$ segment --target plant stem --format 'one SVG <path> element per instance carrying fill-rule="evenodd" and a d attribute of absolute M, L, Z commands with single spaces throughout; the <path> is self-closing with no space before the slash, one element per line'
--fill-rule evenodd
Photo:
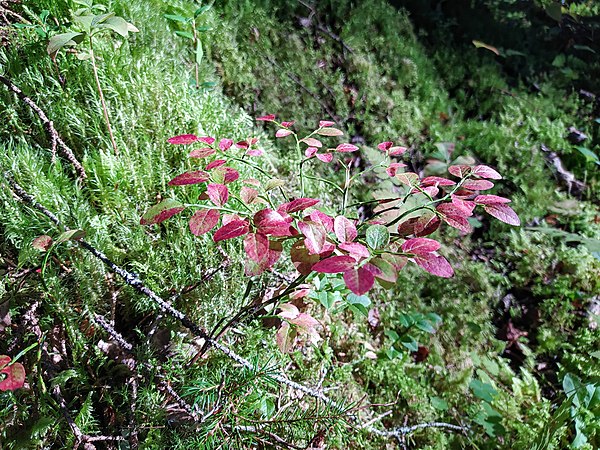
<path fill-rule="evenodd" d="M 194 56 L 195 78 L 196 85 L 196 89 L 199 89 L 199 67 L 198 62 L 196 56 Z M 193 33 L 194 41 L 193 39 L 194 47 L 194 52 L 196 52 L 197 46 L 198 36 L 197 38 L 196 22 L 194 18 L 192 22 Z"/>
<path fill-rule="evenodd" d="M 108 114 L 107 108 L 105 100 L 98 76 L 98 72 L 95 60 L 95 56 L 93 48 L 93 39 L 90 34 L 89 38 L 91 58 L 92 67 L 97 89 L 99 94 L 103 111 L 104 118 L 106 123 L 110 138 L 115 154 L 118 155 L 119 153 L 114 137 Z"/>

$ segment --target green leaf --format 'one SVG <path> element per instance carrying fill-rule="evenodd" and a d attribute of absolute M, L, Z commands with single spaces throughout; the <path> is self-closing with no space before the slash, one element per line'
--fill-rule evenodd
<path fill-rule="evenodd" d="M 129 31 L 134 31 L 132 32 L 139 31 L 134 26 L 123 19 L 122 17 L 115 16 L 107 19 L 102 25 L 102 27 L 110 29 L 114 31 L 123 37 L 127 38 Z"/>
<path fill-rule="evenodd" d="M 389 232 L 385 226 L 381 225 L 374 225 L 369 227 L 366 231 L 366 237 L 367 245 L 372 249 L 376 250 L 380 250 L 384 248 L 389 242 L 390 236 Z"/>
<path fill-rule="evenodd" d="M 195 57 L 196 61 L 197 64 L 200 65 L 204 54 L 203 51 L 202 44 L 200 40 L 197 40 L 197 44 Z"/>
<path fill-rule="evenodd" d="M 55 245 L 71 240 L 73 241 L 82 239 L 86 235 L 85 231 L 77 229 L 73 229 L 75 230 L 70 230 L 63 233 L 56 239 L 56 241 Z"/>
<path fill-rule="evenodd" d="M 441 411 L 445 411 L 449 409 L 449 405 L 446 401 L 439 397 L 431 397 L 430 400 L 431 405 L 436 409 Z"/>
<path fill-rule="evenodd" d="M 276 188 L 283 186 L 287 183 L 286 182 L 280 179 L 274 178 L 269 180 L 268 180 L 265 186 L 265 191 L 269 191 Z"/>
<path fill-rule="evenodd" d="M 55 56 L 60 49 L 66 46 L 70 46 L 75 45 L 80 42 L 83 38 L 83 33 L 77 32 L 70 32 L 53 36 L 50 40 L 47 49 L 47 51 L 50 56 Z"/>
<path fill-rule="evenodd" d="M 179 22 L 186 23 L 190 21 L 190 19 L 180 15 L 165 14 L 164 17 L 170 20 Z"/>
<path fill-rule="evenodd" d="M 208 26 L 200 26 L 195 29 L 199 32 L 204 32 L 208 31 L 212 29 L 212 27 Z"/>
<path fill-rule="evenodd" d="M 499 56 L 500 56 L 500 54 L 497 48 L 477 40 L 473 40 L 472 42 L 475 47 L 479 48 L 483 48 L 488 50 L 494 53 Z"/>
<path fill-rule="evenodd" d="M 600 165 L 600 158 L 591 150 L 585 147 L 579 146 L 575 148 L 585 157 L 588 162 L 593 162 L 597 164 L 598 165 Z"/>
<path fill-rule="evenodd" d="M 554 2 L 545 7 L 545 11 L 549 17 L 558 22 L 562 21 L 562 11 L 560 3 L 556 2 Z"/>
<path fill-rule="evenodd" d="M 487 383 L 484 383 L 476 379 L 472 379 L 469 385 L 475 396 L 489 403 L 491 403 L 498 392 L 493 386 Z"/>
<path fill-rule="evenodd" d="M 415 323 L 415 326 L 421 330 L 426 332 L 432 334 L 436 332 L 436 330 L 432 325 L 430 321 L 426 320 L 420 320 Z"/>
<path fill-rule="evenodd" d="M 392 344 L 393 343 L 399 340 L 399 336 L 397 332 L 393 330 L 385 330 L 384 334 L 390 339 L 392 340 Z"/>
<path fill-rule="evenodd" d="M 417 352 L 418 350 L 418 342 L 410 335 L 402 335 L 399 340 L 404 347 L 413 352 Z"/>
<path fill-rule="evenodd" d="M 183 31 L 175 31 L 175 34 L 182 37 L 192 40 L 194 40 L 194 36 L 192 33 Z"/>
<path fill-rule="evenodd" d="M 107 13 L 93 16 L 92 23 L 91 21 L 91 26 L 92 28 L 96 27 L 101 24 L 102 24 L 108 19 L 114 16 L 114 12 L 111 12 Z"/>
<path fill-rule="evenodd" d="M 212 5 L 206 5 L 197 9 L 194 13 L 194 18 L 198 18 L 197 17 L 210 9 Z"/>

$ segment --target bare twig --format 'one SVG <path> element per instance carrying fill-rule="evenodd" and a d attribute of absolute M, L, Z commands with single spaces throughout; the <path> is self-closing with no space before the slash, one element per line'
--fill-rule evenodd
<path fill-rule="evenodd" d="M 0 81 L 5 85 L 21 100 L 26 104 L 38 115 L 49 135 L 51 140 L 51 151 L 55 154 L 58 147 L 60 153 L 71 163 L 78 174 L 80 179 L 84 179 L 87 177 L 85 170 L 81 164 L 76 158 L 73 151 L 62 139 L 54 127 L 53 122 L 49 120 L 43 110 L 6 77 L 0 75 Z"/>

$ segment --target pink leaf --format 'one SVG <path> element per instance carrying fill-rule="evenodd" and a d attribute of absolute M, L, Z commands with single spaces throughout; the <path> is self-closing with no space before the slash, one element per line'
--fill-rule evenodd
<path fill-rule="evenodd" d="M 419 255 L 425 255 L 437 251 L 441 247 L 440 243 L 432 239 L 426 238 L 412 238 L 414 239 L 409 239 L 404 242 L 401 247 L 403 252 L 408 253 Z"/>
<path fill-rule="evenodd" d="M 307 158 L 311 158 L 312 157 L 317 153 L 318 149 L 315 147 L 308 147 L 305 151 L 305 155 Z"/>
<path fill-rule="evenodd" d="M 425 236 L 433 233 L 438 228 L 440 224 L 440 220 L 438 216 L 434 212 L 429 212 L 419 217 L 417 221 L 414 226 L 414 234 L 419 237 Z"/>
<path fill-rule="evenodd" d="M 152 206 L 142 217 L 140 220 L 140 225 L 146 225 L 157 224 L 162 222 L 179 213 L 185 209 L 185 206 L 173 199 L 165 199 L 156 205 Z"/>
<path fill-rule="evenodd" d="M 415 173 L 410 172 L 406 172 L 404 173 L 398 173 L 397 172 L 396 177 L 399 181 L 401 183 L 410 187 L 418 186 L 419 182 L 419 178 L 417 174 Z"/>
<path fill-rule="evenodd" d="M 404 154 L 407 150 L 407 148 L 406 147 L 398 146 L 393 146 L 395 147 L 391 147 L 388 151 L 388 155 L 392 156 L 396 156 Z"/>
<path fill-rule="evenodd" d="M 331 121 L 321 120 L 319 123 L 319 127 L 321 128 L 325 127 L 329 127 L 335 125 L 335 122 Z"/>
<path fill-rule="evenodd" d="M 475 199 L 474 201 L 476 204 L 483 205 L 501 204 L 510 203 L 511 201 L 512 200 L 506 198 L 494 195 L 478 195 Z"/>
<path fill-rule="evenodd" d="M 195 212 L 189 221 L 189 226 L 190 230 L 194 235 L 199 236 L 206 233 L 212 229 L 217 225 L 220 215 L 218 211 L 213 209 L 202 209 Z"/>
<path fill-rule="evenodd" d="M 358 268 L 350 270 L 345 272 L 343 277 L 346 285 L 353 293 L 360 296 L 366 293 L 373 287 L 375 280 L 374 275 L 370 271 L 363 267 Z"/>
<path fill-rule="evenodd" d="M 317 254 L 310 254 L 303 241 L 298 241 L 293 244 L 290 253 L 290 257 L 292 262 L 300 274 L 307 275 L 311 273 L 313 265 L 320 260 L 320 256 Z"/>
<path fill-rule="evenodd" d="M 449 225 L 466 233 L 473 231 L 467 219 L 463 210 L 450 203 L 442 203 L 435 209 L 442 214 L 442 219 Z"/>
<path fill-rule="evenodd" d="M 193 158 L 204 158 L 212 155 L 216 153 L 216 150 L 212 148 L 208 147 L 206 148 L 196 149 L 191 151 L 188 156 L 188 157 Z"/>
<path fill-rule="evenodd" d="M 214 184 L 212 183 L 207 186 L 207 194 L 209 198 L 215 205 L 220 207 L 224 205 L 227 201 L 229 196 L 228 188 L 224 185 L 220 184 Z"/>
<path fill-rule="evenodd" d="M 520 219 L 512 208 L 505 204 L 487 204 L 483 206 L 485 211 L 489 214 L 503 222 L 510 225 L 519 226 L 520 224 Z"/>
<path fill-rule="evenodd" d="M 264 234 L 258 233 L 248 233 L 244 239 L 243 243 L 245 252 L 249 258 L 259 264 L 263 264 L 268 259 L 269 243 L 268 238 Z"/>
<path fill-rule="evenodd" d="M 53 241 L 51 237 L 47 235 L 43 235 L 36 237 L 32 242 L 32 247 L 40 251 L 47 251 L 51 246 Z"/>
<path fill-rule="evenodd" d="M 421 256 L 414 258 L 416 264 L 428 272 L 434 275 L 445 278 L 449 278 L 453 276 L 454 272 L 451 266 L 448 262 L 444 257 L 430 254 L 426 256 Z"/>
<path fill-rule="evenodd" d="M 385 142 L 379 143 L 377 146 L 378 149 L 382 151 L 386 151 L 390 149 L 393 145 L 393 142 L 387 141 Z"/>
<path fill-rule="evenodd" d="M 350 256 L 333 256 L 326 259 L 322 260 L 317 263 L 313 265 L 312 270 L 316 272 L 323 273 L 342 273 L 352 269 L 356 264 L 356 260 Z"/>
<path fill-rule="evenodd" d="M 250 144 L 246 141 L 240 141 L 235 144 L 238 148 L 247 149 L 249 148 Z"/>
<path fill-rule="evenodd" d="M 456 165 L 448 167 L 448 172 L 453 175 L 460 178 L 463 178 L 470 173 L 471 173 L 472 168 L 470 166 L 466 165 Z"/>
<path fill-rule="evenodd" d="M 452 200 L 452 204 L 463 211 L 466 217 L 470 217 L 473 213 L 473 211 L 476 205 L 473 201 L 461 199 L 455 195 L 450 196 Z"/>
<path fill-rule="evenodd" d="M 197 170 L 199 171 L 186 172 L 177 176 L 168 182 L 168 185 L 173 186 L 187 185 L 198 184 L 209 180 L 209 174 L 202 170 Z"/>
<path fill-rule="evenodd" d="M 282 123 L 281 121 L 281 126 L 285 127 L 286 128 L 290 128 L 296 122 L 294 121 L 283 121 Z"/>
<path fill-rule="evenodd" d="M 296 330 L 291 328 L 288 322 L 283 322 L 281 326 L 278 330 L 276 334 L 276 343 L 279 349 L 283 353 L 288 353 L 291 349 L 297 334 Z"/>
<path fill-rule="evenodd" d="M 199 136 L 198 141 L 203 142 L 209 145 L 211 145 L 215 142 L 215 138 L 207 136 L 205 137 L 200 137 Z"/>
<path fill-rule="evenodd" d="M 233 144 L 233 140 L 231 139 L 221 139 L 218 146 L 221 151 L 225 151 L 229 149 Z"/>
<path fill-rule="evenodd" d="M 421 180 L 421 186 L 431 186 L 435 185 L 440 186 L 449 186 L 457 184 L 453 181 L 445 178 L 434 176 L 430 176 Z"/>
<path fill-rule="evenodd" d="M 334 227 L 334 222 L 333 218 L 326 214 L 318 210 L 314 210 L 309 216 L 311 221 L 315 222 L 320 223 L 324 226 L 327 232 L 332 232 Z"/>
<path fill-rule="evenodd" d="M 255 119 L 257 121 L 264 121 L 271 122 L 275 120 L 275 115 L 271 114 L 267 114 L 269 115 L 262 116 Z"/>
<path fill-rule="evenodd" d="M 282 318 L 287 319 L 293 319 L 297 317 L 300 313 L 300 312 L 296 306 L 290 303 L 286 304 L 282 304 L 278 307 L 282 310 L 277 315 Z"/>
<path fill-rule="evenodd" d="M 208 164 L 205 168 L 205 170 L 209 171 L 213 169 L 221 166 L 225 164 L 227 161 L 223 159 L 217 159 Z"/>
<path fill-rule="evenodd" d="M 281 138 L 286 137 L 292 134 L 292 131 L 287 129 L 278 129 L 275 135 L 277 138 Z"/>
<path fill-rule="evenodd" d="M 198 136 L 191 134 L 183 134 L 185 135 L 180 135 L 172 137 L 167 140 L 168 143 L 176 145 L 181 145 L 190 144 L 199 141 L 199 140 Z"/>
<path fill-rule="evenodd" d="M 331 153 L 327 153 L 319 154 L 319 153 L 315 156 L 321 161 L 327 163 L 331 162 L 333 158 L 333 154 Z"/>
<path fill-rule="evenodd" d="M 213 237 L 213 241 L 217 242 L 234 238 L 245 235 L 249 232 L 249 223 L 245 220 L 233 220 L 220 228 L 214 233 Z"/>
<path fill-rule="evenodd" d="M 327 236 L 327 232 L 322 224 L 310 221 L 302 221 L 298 223 L 300 231 L 305 235 L 304 243 L 310 254 L 318 254 L 324 251 Z"/>
<path fill-rule="evenodd" d="M 315 147 L 320 148 L 322 147 L 322 144 L 320 140 L 314 138 L 308 137 L 303 139 L 299 142 L 303 142 L 306 144 L 311 147 Z"/>
<path fill-rule="evenodd" d="M 26 378 L 26 374 L 23 365 L 17 362 L 10 365 L 8 365 L 11 360 L 11 358 L 5 355 L 0 355 L 0 374 L 6 375 L 6 378 L 0 382 L 0 391 L 13 391 L 23 387 Z"/>
<path fill-rule="evenodd" d="M 406 167 L 406 164 L 402 163 L 391 163 L 387 169 L 386 167 L 386 171 L 387 173 L 390 177 L 394 177 L 396 174 L 398 169 L 401 168 Z"/>
<path fill-rule="evenodd" d="M 341 143 L 343 144 L 339 144 L 336 148 L 335 151 L 340 152 L 353 152 L 358 150 L 358 147 L 352 144 L 348 143 Z"/>
<path fill-rule="evenodd" d="M 244 186 L 243 186 L 240 191 L 240 197 L 242 201 L 246 204 L 252 204 L 259 194 L 259 192 L 255 189 Z"/>
<path fill-rule="evenodd" d="M 322 136 L 326 136 L 330 137 L 337 136 L 342 136 L 344 133 L 340 130 L 336 128 L 326 127 L 317 131 L 318 134 Z"/>
<path fill-rule="evenodd" d="M 502 179 L 502 176 L 495 170 L 485 165 L 477 165 L 479 166 L 475 166 L 472 170 L 472 174 L 482 178 L 493 179 Z"/>
<path fill-rule="evenodd" d="M 222 225 L 225 225 L 229 223 L 234 221 L 238 221 L 242 220 L 241 217 L 236 214 L 223 214 L 222 217 Z"/>
<path fill-rule="evenodd" d="M 314 328 L 320 325 L 318 321 L 311 316 L 305 313 L 300 313 L 294 318 L 289 320 L 290 322 L 298 327 L 304 331 L 310 334 L 312 333 Z"/>
<path fill-rule="evenodd" d="M 239 177 L 239 172 L 236 170 L 230 167 L 219 167 L 212 173 L 222 172 L 223 174 L 223 183 L 226 184 L 230 183 L 237 180 Z"/>
<path fill-rule="evenodd" d="M 263 155 L 263 151 L 259 149 L 251 149 L 253 150 L 248 150 L 246 153 L 246 155 L 254 157 L 259 157 Z"/>
<path fill-rule="evenodd" d="M 253 222 L 260 232 L 266 235 L 279 236 L 290 236 L 291 234 L 290 225 L 283 215 L 276 211 L 274 211 L 268 208 L 266 208 L 254 214 Z"/>
<path fill-rule="evenodd" d="M 344 216 L 337 216 L 334 221 L 334 232 L 339 241 L 343 243 L 346 242 L 352 242 L 357 236 L 357 230 L 355 224 Z"/>
<path fill-rule="evenodd" d="M 244 179 L 242 182 L 246 184 L 253 185 L 251 186 L 259 187 L 261 184 L 259 180 L 252 178 L 248 178 L 250 179 Z"/>
<path fill-rule="evenodd" d="M 278 241 L 269 241 L 269 248 L 266 262 L 264 263 L 264 267 L 269 268 L 275 264 L 279 259 L 283 251 L 283 244 Z"/>
<path fill-rule="evenodd" d="M 320 202 L 320 200 L 311 198 L 299 198 L 286 203 L 280 205 L 277 211 L 281 213 L 287 213 L 289 214 L 303 210 L 313 206 Z"/>
<path fill-rule="evenodd" d="M 494 185 L 493 183 L 487 180 L 466 180 L 462 185 L 463 188 L 475 191 L 479 191 L 491 189 Z"/>
<path fill-rule="evenodd" d="M 368 248 L 364 245 L 357 242 L 348 242 L 339 244 L 338 248 L 347 252 L 353 257 L 358 258 L 368 258 L 370 255 Z"/>
<path fill-rule="evenodd" d="M 370 264 L 366 264 L 365 267 L 372 272 L 375 277 L 381 280 L 391 283 L 395 283 L 397 280 L 397 270 L 395 266 L 390 262 L 380 257 L 372 259 Z M 377 270 L 373 270 L 374 266 Z"/>

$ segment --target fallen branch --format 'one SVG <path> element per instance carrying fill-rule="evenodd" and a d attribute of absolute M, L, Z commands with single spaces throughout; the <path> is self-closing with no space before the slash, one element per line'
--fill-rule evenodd
<path fill-rule="evenodd" d="M 115 273 L 122 277 L 126 283 L 155 302 L 163 312 L 168 314 L 177 319 L 197 337 L 204 338 L 209 345 L 240 365 L 253 371 L 255 367 L 251 362 L 239 355 L 233 350 L 210 337 L 205 330 L 195 323 L 184 314 L 144 285 L 138 277 L 122 268 L 113 262 L 100 251 L 96 249 L 84 240 L 78 240 L 78 244 L 87 250 L 106 265 Z M 345 415 L 350 421 L 358 425 L 358 429 L 364 429 L 379 436 L 398 438 L 412 433 L 420 429 L 429 428 L 444 428 L 456 431 L 466 432 L 468 428 L 461 426 L 440 422 L 433 422 L 401 427 L 391 430 L 382 430 L 375 428 L 369 423 L 365 425 L 361 424 L 357 416 L 352 413 L 347 412 L 343 405 L 331 399 L 321 391 L 293 381 L 282 375 L 272 374 L 271 378 L 281 384 L 304 393 L 323 402 L 323 403 Z M 54 214 L 49 211 L 40 204 L 11 178 L 8 172 L 5 176 L 14 193 L 23 201 L 48 217 L 59 227 L 64 228 Z M 121 337 L 118 341 L 126 348 L 132 346 Z M 107 330 L 112 328 L 104 319 L 101 327 Z M 114 333 L 119 336 L 117 332 L 113 329 Z M 96 316 L 97 321 L 100 316 Z"/>
<path fill-rule="evenodd" d="M 55 156 L 58 148 L 59 152 L 71 163 L 81 179 L 87 178 L 85 170 L 81 164 L 76 158 L 73 151 L 62 139 L 54 127 L 53 122 L 49 120 L 43 110 L 6 77 L 0 75 L 0 81 L 21 100 L 26 104 L 38 115 L 49 135 L 51 142 L 51 149 L 53 157 Z"/>

